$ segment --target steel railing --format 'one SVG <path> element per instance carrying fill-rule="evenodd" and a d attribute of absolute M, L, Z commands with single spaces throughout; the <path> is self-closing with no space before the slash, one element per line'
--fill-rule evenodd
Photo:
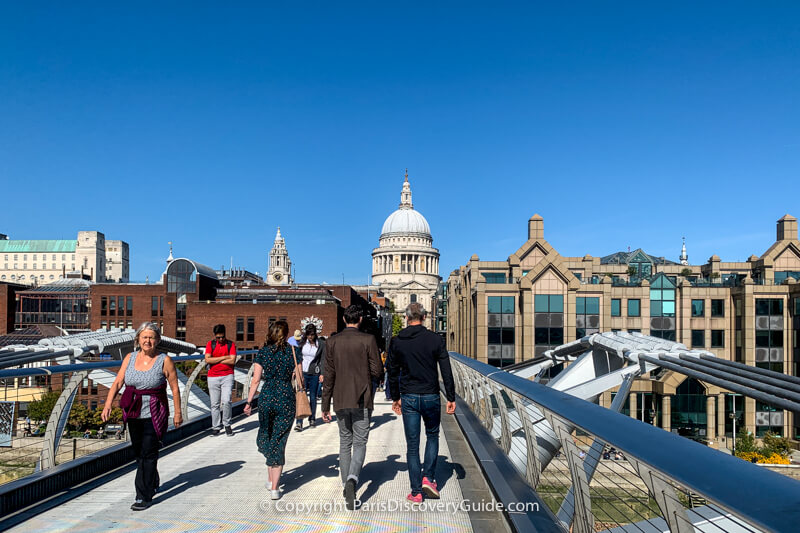
<path fill-rule="evenodd" d="M 517 469 L 546 503 L 565 531 L 588 532 L 602 530 L 625 531 L 794 531 L 800 521 L 800 483 L 792 479 L 581 399 L 514 375 L 451 351 L 457 391 L 507 454 Z M 615 401 L 624 401 L 624 395 L 618 395 Z"/>

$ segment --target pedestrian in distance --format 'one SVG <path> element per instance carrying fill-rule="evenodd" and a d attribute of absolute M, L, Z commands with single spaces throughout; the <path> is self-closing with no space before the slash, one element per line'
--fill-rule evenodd
<path fill-rule="evenodd" d="M 131 444 L 137 461 L 137 471 L 135 479 L 136 499 L 130 509 L 136 511 L 146 510 L 151 504 L 152 499 L 160 484 L 157 466 L 161 440 L 168 430 L 169 407 L 166 388 L 169 383 L 174 403 L 173 422 L 175 427 L 182 425 L 181 398 L 175 366 L 171 358 L 156 350 L 161 338 L 160 330 L 155 323 L 142 323 L 136 332 L 134 342 L 135 350 L 124 358 L 119 371 L 109 391 L 101 416 L 103 422 L 107 422 L 111 413 L 113 399 L 124 385 L 125 390 L 120 401 L 124 420 L 130 432 Z"/>
<path fill-rule="evenodd" d="M 211 435 L 219 435 L 223 429 L 228 436 L 233 436 L 231 425 L 231 398 L 234 382 L 234 366 L 236 362 L 236 347 L 233 341 L 226 339 L 226 328 L 222 323 L 213 327 L 214 339 L 208 342 L 205 352 L 205 362 L 209 365 L 207 381 L 211 403 L 211 410 L 212 420 Z"/>
<path fill-rule="evenodd" d="M 317 403 L 317 399 L 320 382 L 324 382 L 324 376 L 323 376 L 326 342 L 317 336 L 317 330 L 315 324 L 307 324 L 297 349 L 298 355 L 302 355 L 302 366 L 305 388 L 306 392 L 309 397 L 311 412 L 309 419 L 309 428 L 315 427 L 315 422 Z M 295 429 L 302 432 L 303 426 L 303 419 L 297 418 Z"/>
<path fill-rule="evenodd" d="M 274 501 L 280 498 L 280 478 L 285 461 L 285 450 L 288 438 L 295 415 L 296 402 L 291 380 L 293 375 L 300 370 L 295 350 L 287 341 L 289 328 L 286 320 L 278 320 L 270 325 L 265 347 L 259 351 L 254 360 L 253 376 L 244 412 L 247 417 L 252 413 L 252 402 L 258 388 L 259 382 L 263 381 L 258 400 L 259 429 L 257 436 L 257 446 L 260 453 L 265 456 L 268 473 L 268 480 L 265 485 Z"/>
<path fill-rule="evenodd" d="M 328 338 L 323 386 L 322 415 L 325 422 L 331 421 L 330 407 L 332 398 L 337 419 L 340 440 L 339 467 L 347 509 L 355 510 L 355 495 L 365 458 L 370 426 L 370 419 L 374 404 L 372 381 L 381 379 L 383 372 L 375 336 L 358 331 L 362 318 L 362 310 L 356 305 L 351 305 L 344 312 L 345 330 Z"/>
<path fill-rule="evenodd" d="M 455 388 L 449 356 L 442 338 L 423 326 L 427 314 L 421 303 L 413 302 L 406 309 L 407 327 L 391 340 L 388 358 L 389 364 L 389 382 L 393 403 L 392 407 L 395 413 L 402 416 L 407 448 L 407 459 L 411 490 L 406 499 L 416 504 L 423 501 L 423 493 L 430 498 L 439 498 L 439 491 L 436 481 L 436 469 L 438 457 L 441 408 L 438 376 L 440 372 L 444 384 L 447 414 L 455 414 Z M 425 426 L 426 441 L 423 464 L 419 455 L 421 420 Z"/>

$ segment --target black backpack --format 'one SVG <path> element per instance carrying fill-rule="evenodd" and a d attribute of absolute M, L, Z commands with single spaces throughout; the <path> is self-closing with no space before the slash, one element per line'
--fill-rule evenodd
<path fill-rule="evenodd" d="M 233 342 L 228 339 L 226 339 L 225 344 L 227 348 L 227 352 L 229 352 L 225 355 L 230 355 L 230 350 Z M 216 339 L 213 339 L 211 343 L 211 354 L 209 355 L 213 356 L 213 353 L 216 347 L 217 343 Z"/>

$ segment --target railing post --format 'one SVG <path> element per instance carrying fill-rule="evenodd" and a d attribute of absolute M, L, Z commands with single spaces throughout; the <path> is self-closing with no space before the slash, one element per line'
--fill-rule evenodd
<path fill-rule="evenodd" d="M 78 387 L 89 374 L 88 370 L 86 371 L 74 372 L 70 380 L 64 388 L 55 405 L 50 415 L 46 429 L 40 459 L 41 470 L 45 470 L 55 466 L 58 448 L 64 428 L 68 419 Z"/>
<path fill-rule="evenodd" d="M 486 411 L 486 418 L 487 430 L 491 433 L 494 426 L 494 411 L 491 398 L 492 396 L 492 392 L 489 383 L 489 379 L 481 375 L 477 375 L 476 381 L 481 384 L 480 387 L 483 397 L 484 406 Z"/>
<path fill-rule="evenodd" d="M 504 452 L 508 454 L 510 447 L 511 441 L 510 426 L 508 416 L 508 410 L 502 394 L 502 389 L 497 387 L 494 382 L 491 382 L 491 387 L 494 393 L 495 399 L 498 405 L 499 414 L 501 423 L 500 440 L 501 446 Z"/>
<path fill-rule="evenodd" d="M 675 488 L 658 476 L 645 464 L 632 457 L 625 456 L 628 461 L 648 488 L 662 513 L 663 517 L 667 523 L 670 531 L 674 533 L 693 533 L 695 530 L 694 526 L 689 519 L 685 509 L 678 500 L 675 494 Z"/>
<path fill-rule="evenodd" d="M 189 397 L 193 384 L 206 364 L 205 360 L 203 358 L 194 369 L 187 381 L 183 391 L 182 390 L 181 405 L 182 413 L 186 418 L 185 422 L 189 420 L 188 409 L 188 403 Z"/>
<path fill-rule="evenodd" d="M 579 450 L 573 439 L 570 431 L 564 423 L 549 412 L 545 411 L 545 416 L 550 423 L 557 437 L 560 441 L 568 463 L 572 480 L 572 487 L 574 494 L 575 507 L 572 519 L 572 532 L 577 533 L 594 533 L 594 519 L 591 508 L 591 499 L 589 485 L 579 454 Z M 564 526 L 569 529 L 570 524 L 565 522 Z"/>
<path fill-rule="evenodd" d="M 525 434 L 526 444 L 526 477 L 528 482 L 535 490 L 540 481 L 540 475 L 541 471 L 538 454 L 538 448 L 534 426 L 530 418 L 521 398 L 516 395 L 512 395 L 516 411 L 521 420 Z"/>

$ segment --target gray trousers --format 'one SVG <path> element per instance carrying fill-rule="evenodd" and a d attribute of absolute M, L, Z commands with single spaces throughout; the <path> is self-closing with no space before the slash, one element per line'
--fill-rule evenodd
<path fill-rule="evenodd" d="M 364 463 L 366 454 L 366 446 L 369 434 L 371 410 L 364 409 L 347 409 L 340 411 L 336 411 L 340 440 L 339 463 L 341 479 L 343 484 L 349 479 L 354 479 L 358 483 L 360 473 Z"/>
<path fill-rule="evenodd" d="M 234 380 L 234 374 L 224 376 L 207 378 L 208 385 L 211 402 L 212 429 L 221 429 L 220 418 L 223 425 L 227 427 L 231 425 L 231 397 Z"/>

